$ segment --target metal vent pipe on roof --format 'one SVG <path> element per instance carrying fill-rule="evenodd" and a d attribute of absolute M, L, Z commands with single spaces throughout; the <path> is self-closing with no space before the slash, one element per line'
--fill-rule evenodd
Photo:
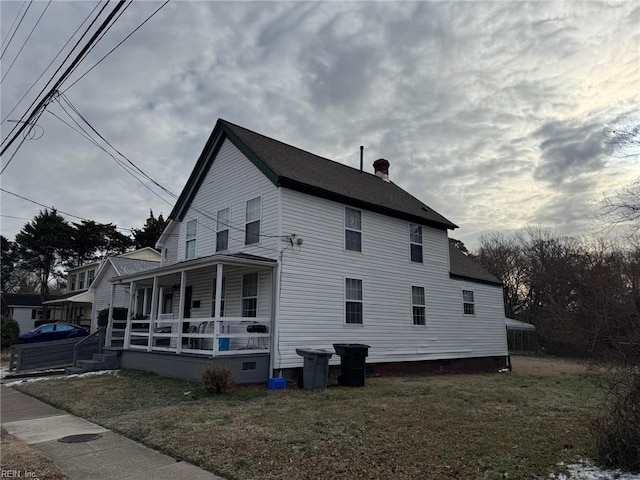
<path fill-rule="evenodd" d="M 364 146 L 360 146 L 360 170 L 362 173 L 363 169 L 363 154 Z"/>

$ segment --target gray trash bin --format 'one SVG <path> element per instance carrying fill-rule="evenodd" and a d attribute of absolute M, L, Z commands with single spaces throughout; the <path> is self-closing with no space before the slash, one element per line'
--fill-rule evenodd
<path fill-rule="evenodd" d="M 332 352 L 326 350 L 310 349 L 296 349 L 296 353 L 304 358 L 303 373 L 303 388 L 306 390 L 319 390 L 327 388 L 328 376 L 328 362 L 332 355 Z"/>

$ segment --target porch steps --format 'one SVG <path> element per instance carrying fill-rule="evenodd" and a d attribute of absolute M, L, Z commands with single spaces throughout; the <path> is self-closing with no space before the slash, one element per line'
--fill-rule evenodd
<path fill-rule="evenodd" d="M 78 360 L 73 367 L 68 367 L 65 371 L 66 374 L 79 374 L 92 371 L 118 369 L 119 368 L 120 360 L 118 351 L 106 350 L 101 353 L 94 354 L 92 359 L 88 360 Z"/>

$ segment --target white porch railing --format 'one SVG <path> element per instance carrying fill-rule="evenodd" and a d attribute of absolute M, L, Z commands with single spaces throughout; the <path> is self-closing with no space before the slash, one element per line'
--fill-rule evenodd
<path fill-rule="evenodd" d="M 129 341 L 125 338 L 125 346 L 128 342 L 129 349 L 136 350 L 155 351 L 216 356 L 233 355 L 248 353 L 268 353 L 270 342 L 270 317 L 229 317 L 191 318 L 187 319 L 173 318 L 173 314 L 160 314 L 156 320 L 130 320 L 131 326 Z M 182 333 L 183 323 L 189 323 L 189 332 Z"/>

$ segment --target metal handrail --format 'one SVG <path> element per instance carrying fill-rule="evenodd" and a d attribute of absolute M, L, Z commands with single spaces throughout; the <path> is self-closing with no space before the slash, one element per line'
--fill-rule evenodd
<path fill-rule="evenodd" d="M 104 341 L 105 339 L 106 327 L 102 327 L 97 330 L 88 336 L 83 338 L 81 341 L 74 345 L 73 352 L 73 365 L 75 366 L 77 362 L 78 351 L 78 347 L 82 345 L 92 339 L 98 338 L 97 347 L 97 353 L 101 353 L 103 349 Z"/>

